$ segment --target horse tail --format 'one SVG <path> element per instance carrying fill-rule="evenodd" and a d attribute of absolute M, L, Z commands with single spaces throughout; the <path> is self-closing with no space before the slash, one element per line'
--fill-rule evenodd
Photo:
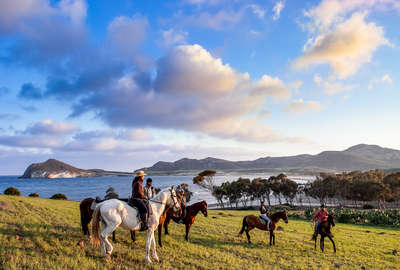
<path fill-rule="evenodd" d="M 99 239 L 100 233 L 100 219 L 101 215 L 100 210 L 100 205 L 97 205 L 95 209 L 93 214 L 92 223 L 92 238 L 91 240 L 93 245 L 95 246 L 99 246 L 100 244 L 100 237 Z"/>
<path fill-rule="evenodd" d="M 247 220 L 246 222 L 247 217 L 246 215 L 243 219 L 241 231 L 239 232 L 238 236 L 241 236 L 245 230 L 247 226 Z"/>

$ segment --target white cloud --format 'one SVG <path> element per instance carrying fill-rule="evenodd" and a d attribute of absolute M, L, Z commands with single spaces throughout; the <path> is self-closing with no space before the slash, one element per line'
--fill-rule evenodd
<path fill-rule="evenodd" d="M 68 19 L 70 23 L 76 26 L 80 26 L 83 24 L 86 17 L 87 5 L 85 0 L 64 0 L 60 1 L 54 5 L 50 5 L 50 2 L 46 0 L 2 0 L 0 3 L 0 31 L 10 32 L 17 31 L 22 31 L 29 33 L 31 29 L 30 23 L 32 23 L 32 19 L 39 19 L 43 21 L 60 16 Z"/>
<path fill-rule="evenodd" d="M 263 75 L 261 79 L 257 82 L 256 83 L 252 92 L 252 94 L 260 95 L 260 94 L 264 95 L 268 95 L 273 97 L 276 99 L 286 99 L 290 97 L 291 96 L 290 92 L 283 82 L 278 78 L 276 77 L 271 77 L 267 75 Z"/>
<path fill-rule="evenodd" d="M 396 9 L 400 10 L 399 0 L 322 0 L 320 4 L 304 12 L 304 15 L 312 19 L 312 23 L 308 24 L 308 26 L 312 32 L 316 31 L 320 31 L 324 32 L 330 29 L 331 26 L 344 21 L 348 13 L 353 12 L 359 10 L 366 10 L 389 9 Z"/>
<path fill-rule="evenodd" d="M 318 75 L 314 75 L 314 82 L 321 86 L 326 94 L 332 95 L 337 94 L 343 92 L 350 91 L 359 86 L 357 85 L 345 85 L 340 82 L 336 81 L 335 78 L 326 81 Z"/>
<path fill-rule="evenodd" d="M 304 82 L 301 80 L 297 80 L 290 82 L 288 86 L 289 86 L 289 90 L 290 88 L 293 92 L 298 93 L 299 93 L 299 91 Z"/>
<path fill-rule="evenodd" d="M 178 18 L 181 25 L 193 25 L 199 27 L 205 28 L 209 28 L 220 31 L 225 29 L 231 27 L 240 21 L 244 13 L 244 8 L 237 11 L 233 10 L 227 10 L 223 9 L 214 13 L 206 12 L 208 11 L 198 13 L 198 14 L 186 16 L 182 15 L 178 15 L 177 20 Z"/>
<path fill-rule="evenodd" d="M 186 38 L 188 34 L 187 32 L 182 31 L 178 31 L 171 28 L 171 29 L 163 31 L 161 31 L 161 33 L 163 40 L 163 45 L 166 47 L 170 47 L 174 45 L 186 44 Z"/>
<path fill-rule="evenodd" d="M 121 138 L 130 141 L 150 141 L 154 138 L 153 137 L 150 131 L 145 129 L 141 129 L 139 128 L 137 129 L 133 129 L 125 130 L 119 134 L 118 138 Z"/>
<path fill-rule="evenodd" d="M 314 39 L 304 56 L 299 57 L 294 64 L 295 67 L 300 68 L 306 67 L 312 64 L 329 64 L 340 78 L 345 78 L 356 73 L 359 68 L 365 63 L 370 62 L 374 51 L 379 47 L 383 45 L 390 45 L 389 41 L 385 38 L 383 28 L 378 26 L 374 23 L 365 21 L 366 13 L 356 12 L 346 21 L 337 25 L 333 30 L 321 34 Z"/>
<path fill-rule="evenodd" d="M 389 84 L 392 84 L 392 80 L 390 76 L 387 74 L 385 74 L 381 79 L 381 81 Z"/>
<path fill-rule="evenodd" d="M 24 132 L 24 133 L 31 134 L 39 134 L 37 135 L 46 134 L 52 135 L 59 134 L 69 134 L 75 132 L 79 130 L 78 126 L 74 124 L 63 122 L 55 122 L 51 120 L 45 120 L 40 122 L 39 122 L 27 128 Z"/>
<path fill-rule="evenodd" d="M 374 78 L 370 81 L 368 86 L 368 90 L 372 90 L 376 84 L 380 84 L 384 83 L 392 85 L 392 80 L 389 74 L 384 74 L 380 79 Z"/>
<path fill-rule="evenodd" d="M 265 75 L 258 81 L 251 80 L 249 74 L 237 72 L 219 58 L 215 58 L 206 50 L 198 45 L 180 45 L 168 51 L 166 55 L 157 61 L 156 76 L 152 84 L 152 88 L 144 88 L 138 84 L 136 76 L 126 76 L 122 78 L 108 91 L 84 100 L 75 108 L 81 113 L 90 110 L 95 110 L 102 119 L 113 126 L 173 129 L 205 134 L 216 137 L 250 141 L 261 141 L 265 142 L 282 140 L 296 142 L 298 138 L 288 138 L 263 125 L 256 119 L 249 118 L 251 114 L 257 112 L 264 104 L 268 96 L 277 99 L 285 99 L 290 97 L 290 91 L 279 78 Z"/>
<path fill-rule="evenodd" d="M 257 16 L 261 19 L 263 19 L 265 15 L 265 9 L 263 9 L 259 6 L 254 4 L 250 5 L 249 6 L 249 7 L 256 16 Z"/>
<path fill-rule="evenodd" d="M 301 99 L 293 101 L 285 106 L 284 111 L 291 113 L 293 115 L 299 115 L 307 113 L 313 111 L 320 111 L 324 108 L 323 107 L 319 102 L 315 101 L 304 101 Z"/>
<path fill-rule="evenodd" d="M 273 9 L 273 13 L 274 13 L 272 17 L 274 21 L 275 20 L 278 20 L 280 18 L 280 14 L 284 7 L 285 6 L 283 1 L 279 1 L 274 5 Z"/>
<path fill-rule="evenodd" d="M 107 31 L 108 37 L 111 44 L 116 47 L 119 52 L 124 56 L 131 56 L 137 52 L 136 49 L 138 45 L 146 39 L 146 33 L 148 26 L 148 20 L 144 17 L 139 15 L 135 15 L 131 17 L 121 16 L 114 18 L 108 26 Z"/>

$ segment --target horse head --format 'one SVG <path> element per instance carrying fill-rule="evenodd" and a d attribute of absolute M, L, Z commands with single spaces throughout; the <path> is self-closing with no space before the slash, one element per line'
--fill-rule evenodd
<path fill-rule="evenodd" d="M 281 213 L 280 217 L 282 218 L 285 223 L 288 223 L 288 214 L 286 210 L 279 212 Z"/>
<path fill-rule="evenodd" d="M 204 199 L 201 203 L 201 207 L 200 209 L 204 216 L 207 217 L 208 215 L 208 210 L 207 212 L 208 207 L 207 203 Z"/>
<path fill-rule="evenodd" d="M 177 196 L 173 187 L 172 185 L 171 187 L 167 189 L 170 191 L 170 197 L 169 195 L 166 203 L 171 206 L 172 204 L 173 206 L 174 212 L 178 212 L 181 208 L 179 203 L 178 200 Z"/>
<path fill-rule="evenodd" d="M 329 214 L 328 217 L 328 223 L 334 227 L 335 226 L 334 217 L 333 215 Z"/>

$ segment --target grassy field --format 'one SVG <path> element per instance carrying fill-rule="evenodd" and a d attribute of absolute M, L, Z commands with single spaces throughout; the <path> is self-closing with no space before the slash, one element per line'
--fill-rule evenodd
<path fill-rule="evenodd" d="M 58 201 L 46 199 L 0 195 L 0 269 L 400 269 L 400 255 L 393 255 L 391 250 L 400 249 L 400 229 L 339 224 L 333 229 L 338 252 L 333 254 L 331 244 L 327 241 L 325 254 L 315 249 L 310 238 L 312 231 L 308 221 L 290 220 L 288 224 L 280 223 L 284 230 L 276 232 L 276 246 L 270 247 L 267 241 L 266 233 L 255 229 L 251 233 L 253 244 L 247 244 L 245 234 L 242 239 L 237 237 L 244 215 L 257 212 L 251 211 L 209 211 L 209 218 L 199 216 L 192 228 L 189 244 L 184 241 L 184 225 L 170 224 L 170 235 L 163 237 L 165 247 L 156 249 L 162 262 L 147 266 L 144 262 L 145 233 L 138 233 L 136 244 L 133 249 L 127 230 L 117 229 L 117 240 L 111 261 L 105 261 L 101 258 L 99 249 L 88 245 L 82 248 L 76 243 L 83 238 L 80 228 L 79 203 L 70 201 Z"/>

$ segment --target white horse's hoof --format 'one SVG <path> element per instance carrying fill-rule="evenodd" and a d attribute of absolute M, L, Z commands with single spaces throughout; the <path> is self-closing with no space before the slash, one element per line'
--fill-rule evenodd
<path fill-rule="evenodd" d="M 149 259 L 151 258 L 146 258 L 145 261 L 146 259 L 146 263 L 151 264 L 153 262 Z"/>
<path fill-rule="evenodd" d="M 111 259 L 111 254 L 109 254 L 107 253 L 104 257 L 104 258 L 106 261 L 110 261 Z"/>

